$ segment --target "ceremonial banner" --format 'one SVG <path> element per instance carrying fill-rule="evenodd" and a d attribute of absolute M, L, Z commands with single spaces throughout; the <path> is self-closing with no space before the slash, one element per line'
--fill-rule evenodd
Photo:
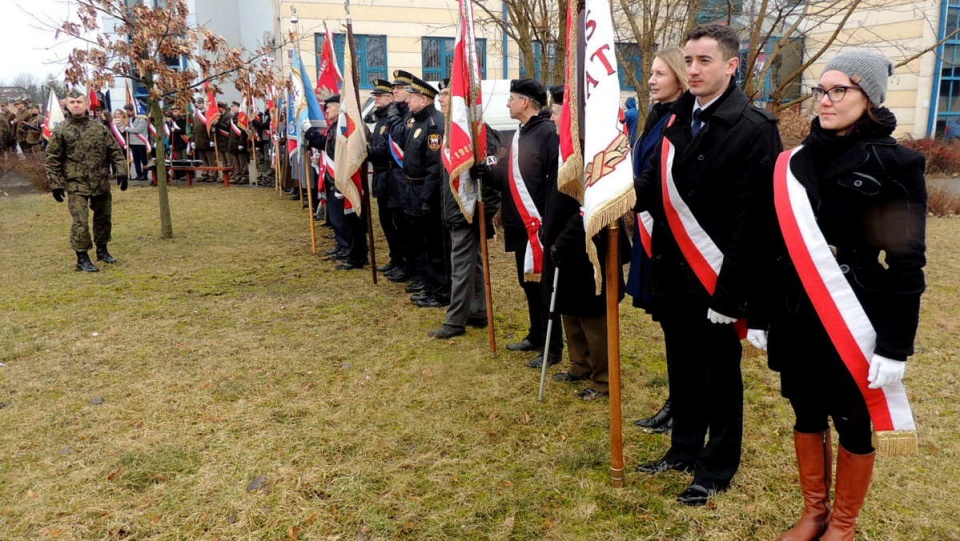
<path fill-rule="evenodd" d="M 363 122 L 355 82 L 352 45 L 349 39 L 345 41 L 344 56 L 344 84 L 341 92 L 340 111 L 337 124 L 335 153 L 336 187 L 345 197 L 357 214 L 361 215 L 360 168 L 367 156 L 366 128 Z"/>
<path fill-rule="evenodd" d="M 583 160 L 581 153 L 579 115 L 579 95 L 582 76 L 578 60 L 580 50 L 577 2 L 569 1 L 568 5 L 566 26 L 567 30 L 564 96 L 559 122 L 559 131 L 560 145 L 558 175 L 558 189 L 576 199 L 582 203 L 584 187 L 582 182 Z"/>
<path fill-rule="evenodd" d="M 206 96 L 206 110 L 205 115 L 207 131 L 211 133 L 212 126 L 216 123 L 220 116 L 220 110 L 213 92 L 209 85 L 205 84 Z"/>
<path fill-rule="evenodd" d="M 293 180 L 299 181 L 302 176 L 302 165 L 300 157 L 299 147 L 300 127 L 297 118 L 297 112 L 296 112 L 298 100 L 302 102 L 303 91 L 301 79 L 291 74 L 290 78 L 291 82 L 291 91 L 286 101 L 287 141 L 287 151 L 288 161 L 290 165 L 290 175 Z M 297 94 L 299 91 L 299 98 Z"/>
<path fill-rule="evenodd" d="M 630 210 L 636 203 L 629 138 L 619 127 L 620 95 L 617 61 L 615 53 L 615 37 L 609 3 L 605 0 L 587 0 L 585 6 L 584 38 L 585 42 L 583 78 L 585 102 L 584 107 L 584 178 L 583 217 L 587 240 L 587 254 L 593 264 L 597 295 L 601 292 L 602 280 L 595 245 L 589 240 L 601 230 Z"/>
<path fill-rule="evenodd" d="M 469 170 L 474 164 L 477 156 L 486 156 L 486 129 L 480 117 L 481 108 L 480 75 L 473 23 L 472 0 L 459 0 L 460 15 L 450 79 L 450 98 L 442 157 L 449 176 L 451 191 L 468 223 L 472 223 L 478 197 L 478 182 L 470 177 Z"/>
<path fill-rule="evenodd" d="M 300 117 L 302 112 L 306 109 L 307 119 L 320 121 L 324 120 L 323 110 L 320 106 L 316 96 L 312 91 L 308 92 L 307 89 L 311 89 L 312 85 L 310 85 L 306 70 L 298 50 L 294 49 L 293 53 L 294 57 L 291 67 L 296 81 L 296 89 L 298 101 L 297 108 L 297 116 Z"/>
<path fill-rule="evenodd" d="M 42 135 L 44 139 L 49 140 L 57 126 L 64 120 L 64 114 L 55 91 L 51 86 L 46 109 L 44 116 L 44 121 L 42 129 Z"/>
<path fill-rule="evenodd" d="M 316 95 L 326 98 L 337 93 L 343 79 L 337 65 L 333 36 L 324 23 L 325 31 L 325 36 L 321 51 L 319 54 L 319 60 L 317 72 L 318 76 L 315 91 Z"/>
<path fill-rule="evenodd" d="M 877 335 L 864 309 L 839 265 L 818 224 L 806 190 L 789 167 L 791 158 L 803 150 L 803 145 L 781 154 L 776 165 L 774 180 L 774 200 L 778 219 L 788 252 L 804 288 L 840 357 L 858 386 L 866 402 L 881 451 L 891 454 L 904 454 L 916 451 L 916 426 L 902 381 L 877 389 L 870 389 L 868 382 L 869 363 L 875 351 Z"/>

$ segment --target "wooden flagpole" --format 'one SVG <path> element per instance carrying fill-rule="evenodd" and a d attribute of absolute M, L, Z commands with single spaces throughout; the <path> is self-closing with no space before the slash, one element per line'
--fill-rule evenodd
<path fill-rule="evenodd" d="M 368 161 L 364 160 L 360 166 L 361 190 L 361 208 L 365 218 L 371 267 L 373 285 L 378 285 L 377 267 L 370 195 L 370 188 L 368 184 Z M 353 46 L 354 40 L 353 36 L 352 19 L 349 0 L 345 0 L 345 7 L 348 45 L 351 53 L 351 74 L 345 74 L 352 78 L 356 103 L 359 107 L 361 103 L 359 96 L 359 84 L 356 66 L 356 53 Z M 366 130 L 366 125 L 356 128 Z"/>
<path fill-rule="evenodd" d="M 615 220 L 607 226 L 607 237 L 608 243 L 606 267 L 606 303 L 609 387 L 611 460 L 611 487 L 622 488 L 624 484 L 624 470 L 622 424 L 622 400 L 621 391 L 619 290 L 621 267 L 619 261 L 619 220 Z"/>

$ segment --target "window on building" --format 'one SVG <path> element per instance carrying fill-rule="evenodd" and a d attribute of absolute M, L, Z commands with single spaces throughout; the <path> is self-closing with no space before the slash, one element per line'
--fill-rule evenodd
<path fill-rule="evenodd" d="M 784 79 L 799 69 L 803 61 L 804 42 L 802 38 L 792 38 L 786 41 L 778 37 L 771 37 L 757 58 L 752 71 L 754 77 L 763 77 L 756 84 L 757 95 L 756 99 L 765 103 L 773 100 L 772 94 L 780 85 Z M 740 62 L 735 75 L 736 82 L 741 88 L 745 88 L 747 77 L 749 55 L 748 44 L 740 44 L 744 47 L 740 52 Z M 781 95 L 781 102 L 789 102 L 800 98 L 802 93 L 801 79 L 798 77 L 789 83 Z M 768 56 L 775 50 L 779 43 L 781 50 L 769 61 Z"/>
<path fill-rule="evenodd" d="M 387 79 L 387 41 L 385 35 L 362 35 L 354 34 L 354 48 L 360 89 L 370 89 L 374 86 L 372 82 L 376 78 Z M 334 40 L 334 47 L 338 66 L 343 72 L 346 34 L 333 34 Z M 315 33 L 315 62 L 318 69 L 320 62 L 320 56 L 325 38 L 325 33 Z"/>
<path fill-rule="evenodd" d="M 534 73 L 529 73 L 526 67 L 526 56 L 522 49 L 520 50 L 519 63 L 519 78 L 531 78 L 539 81 L 546 86 L 551 86 L 560 82 L 560 78 L 557 74 L 557 62 L 563 62 L 562 58 L 558 60 L 557 55 L 557 46 L 555 42 L 550 42 L 544 47 L 540 41 L 534 41 L 530 44 L 533 50 L 533 57 Z"/>
<path fill-rule="evenodd" d="M 422 50 L 422 69 L 424 81 L 439 81 L 450 77 L 454 56 L 455 38 L 439 37 L 423 37 L 421 42 Z M 486 39 L 480 38 L 476 42 L 478 59 L 482 78 L 486 78 Z"/>
<path fill-rule="evenodd" d="M 932 130 L 934 137 L 943 137 L 949 139 L 960 138 L 960 35 L 954 35 L 942 45 L 942 54 L 937 56 L 936 65 L 939 84 L 934 88 L 935 116 L 931 115 L 932 125 L 928 127 L 928 132 Z M 960 29 L 960 0 L 943 0 L 945 16 L 938 38 L 941 40 Z"/>
<path fill-rule="evenodd" d="M 616 48 L 618 67 L 618 76 L 621 91 L 632 91 L 637 90 L 633 81 L 640 81 L 644 77 L 643 66 L 642 51 L 639 45 L 635 43 L 616 43 Z"/>
<path fill-rule="evenodd" d="M 700 0 L 699 7 L 696 17 L 697 24 L 704 24 L 714 22 L 728 21 L 735 16 L 742 14 L 743 10 L 743 0 Z"/>

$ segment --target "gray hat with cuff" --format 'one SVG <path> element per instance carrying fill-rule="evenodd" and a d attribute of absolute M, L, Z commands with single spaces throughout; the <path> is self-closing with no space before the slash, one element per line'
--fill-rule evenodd
<path fill-rule="evenodd" d="M 872 50 L 860 49 L 851 49 L 842 52 L 827 63 L 824 71 L 840 71 L 846 75 L 864 91 L 870 102 L 877 106 L 882 105 L 886 99 L 888 78 L 894 74 L 894 67 L 891 61 L 885 56 Z"/>

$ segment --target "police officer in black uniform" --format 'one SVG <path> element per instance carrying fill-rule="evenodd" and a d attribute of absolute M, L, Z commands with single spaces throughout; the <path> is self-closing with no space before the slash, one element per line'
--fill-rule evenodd
<path fill-rule="evenodd" d="M 390 127 L 399 120 L 399 112 L 394 102 L 393 90 L 390 81 L 376 79 L 371 94 L 375 101 L 375 109 L 372 114 L 376 122 L 371 134 L 368 146 L 368 157 L 374 168 L 372 187 L 372 195 L 377 198 L 379 220 L 387 242 L 389 253 L 389 263 L 377 269 L 393 281 L 401 281 L 406 278 L 404 257 L 398 217 L 402 220 L 402 208 L 396 195 L 401 181 L 405 182 L 400 169 L 391 152 Z"/>
<path fill-rule="evenodd" d="M 419 269 L 424 289 L 412 299 L 419 307 L 439 307 L 449 304 L 449 291 L 444 291 L 445 275 L 444 233 L 440 212 L 440 187 L 443 167 L 440 153 L 444 131 L 444 115 L 433 105 L 438 92 L 430 84 L 413 76 L 407 100 L 413 122 L 409 127 L 404 150 L 404 176 L 410 188 L 409 202 L 405 209 L 410 225 L 409 239 L 413 245 L 411 252 Z"/>

